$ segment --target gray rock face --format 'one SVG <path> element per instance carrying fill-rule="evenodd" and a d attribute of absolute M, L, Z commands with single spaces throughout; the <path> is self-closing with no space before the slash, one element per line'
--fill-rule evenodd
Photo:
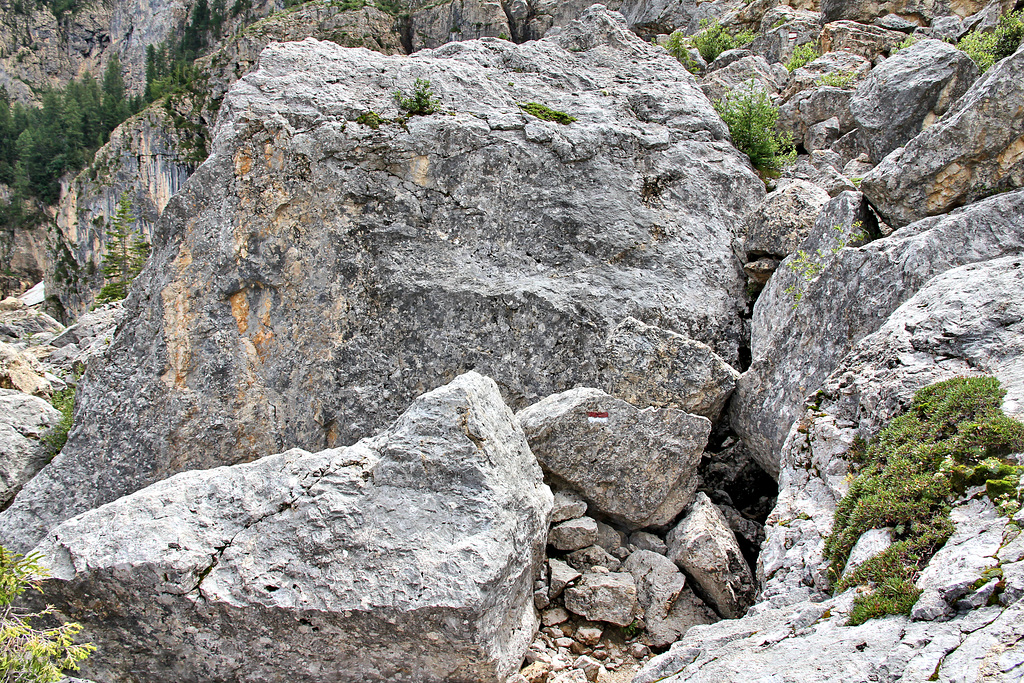
<path fill-rule="evenodd" d="M 781 258 L 794 252 L 800 243 L 807 237 L 821 210 L 830 200 L 829 194 L 823 189 L 807 181 L 795 180 L 768 195 L 749 219 L 743 239 L 743 248 L 750 259 L 752 255 L 773 255 Z"/>
<path fill-rule="evenodd" d="M 622 572 L 594 572 L 585 574 L 575 585 L 565 589 L 564 598 L 566 609 L 589 620 L 606 622 L 622 626 L 630 625 L 638 611 L 637 587 L 631 574 Z"/>
<path fill-rule="evenodd" d="M 815 3 L 811 2 L 807 6 L 796 9 L 780 4 L 763 14 L 758 37 L 747 47 L 754 53 L 762 56 L 770 63 L 785 63 L 791 58 L 794 51 L 800 45 L 817 42 L 821 31 L 820 14 L 816 11 L 810 11 Z M 794 2 L 794 7 L 801 3 Z"/>
<path fill-rule="evenodd" d="M 597 538 L 597 522 L 588 516 L 563 522 L 553 527 L 548 536 L 548 542 L 558 550 L 574 550 L 586 547 L 595 543 Z"/>
<path fill-rule="evenodd" d="M 416 395 L 473 367 L 494 377 L 515 409 L 572 386 L 603 386 L 598 368 L 606 335 L 626 316 L 648 320 L 710 346 L 727 361 L 735 361 L 742 336 L 741 306 L 744 277 L 730 250 L 732 235 L 765 191 L 745 157 L 728 144 L 724 125 L 678 61 L 630 33 L 617 15 L 595 8 L 553 38 L 520 46 L 496 39 L 461 42 L 399 58 L 312 41 L 268 46 L 256 71 L 236 83 L 222 106 L 212 154 L 167 206 L 155 233 L 157 248 L 127 304 L 126 323 L 111 345 L 106 366 L 87 379 L 81 391 L 82 429 L 32 492 L 4 515 L 2 540 L 27 548 L 54 523 L 182 470 L 245 461 L 295 445 L 314 449 L 351 442 L 386 424 Z M 400 115 L 392 93 L 411 90 L 415 78 L 428 78 L 447 112 L 372 128 L 354 120 L 371 109 L 389 120 Z M 532 100 L 568 112 L 579 119 L 569 127 L 525 115 L 516 104 Z"/>
<path fill-rule="evenodd" d="M 478 0 L 451 0 L 443 3 L 430 3 L 422 9 L 411 13 L 411 43 L 413 51 L 428 48 L 435 48 L 453 40 L 469 40 L 484 37 L 499 37 L 510 40 L 513 33 L 501 3 L 495 0 L 488 1 Z"/>
<path fill-rule="evenodd" d="M 634 529 L 668 524 L 691 501 L 698 482 L 697 469 L 712 426 L 708 419 L 672 409 L 640 409 L 596 389 L 574 389 L 547 398 L 519 412 L 517 417 L 542 468 L 555 484 L 575 490 L 596 510 Z"/>
<path fill-rule="evenodd" d="M 902 151 L 894 151 L 864 177 L 862 188 L 871 203 L 887 222 L 898 227 L 927 216 L 937 215 L 996 192 L 1024 186 L 1024 118 L 1020 114 L 1024 101 L 1024 48 L 993 66 L 957 101 L 941 120 L 908 142 Z"/>
<path fill-rule="evenodd" d="M 740 374 L 708 345 L 665 329 L 643 323 L 628 316 L 610 334 L 605 345 L 602 374 L 606 391 L 638 407 L 669 407 L 717 420 Z"/>
<path fill-rule="evenodd" d="M 891 313 L 934 276 L 958 265 L 1019 253 L 1024 247 L 1024 229 L 1019 218 L 1024 210 L 1024 192 L 1018 191 L 992 197 L 944 216 L 925 219 L 864 246 L 833 251 L 842 232 L 834 226 L 850 227 L 856 220 L 867 220 L 857 193 L 843 193 L 825 208 L 808 242 L 801 247 L 812 255 L 822 248 L 824 272 L 807 282 L 783 263 L 756 302 L 752 323 L 752 366 L 740 379 L 731 407 L 732 426 L 742 437 L 759 463 L 770 473 L 778 474 L 778 454 L 793 422 L 801 415 L 804 398 L 817 390 L 855 343 L 880 327 Z M 786 288 L 797 287 L 802 296 L 797 303 Z"/>
<path fill-rule="evenodd" d="M 584 516 L 587 510 L 587 505 L 585 501 L 576 494 L 570 491 L 556 491 L 554 494 L 554 502 L 551 517 L 551 523 L 553 524 Z"/>
<path fill-rule="evenodd" d="M 825 22 L 846 19 L 859 22 L 868 22 L 877 17 L 893 14 L 914 19 L 920 24 L 926 24 L 933 18 L 946 15 L 954 14 L 962 18 L 969 16 L 983 9 L 987 3 L 986 0 L 821 0 L 821 11 Z"/>
<path fill-rule="evenodd" d="M 940 40 L 922 40 L 900 51 L 873 70 L 858 87 L 850 102 L 851 115 L 861 134 L 873 162 L 879 162 L 894 149 L 903 145 L 946 112 L 957 99 L 965 93 L 978 74 L 977 66 L 965 53 Z"/>
<path fill-rule="evenodd" d="M 668 557 L 692 577 L 708 601 L 720 615 L 726 618 L 739 618 L 753 602 L 757 590 L 754 578 L 738 546 L 736 539 L 725 518 L 705 494 L 698 493 L 696 499 L 682 521 L 667 535 Z"/>
<path fill-rule="evenodd" d="M 708 74 L 701 82 L 701 87 L 706 96 L 713 102 L 720 100 L 728 93 L 737 88 L 749 88 L 749 82 L 753 79 L 756 88 L 764 91 L 770 96 L 777 95 L 785 81 L 780 82 L 780 76 L 763 57 L 756 55 L 742 58 Z"/>
<path fill-rule="evenodd" d="M 27 481 L 39 471 L 48 459 L 48 450 L 40 438 L 59 422 L 62 414 L 41 398 L 10 389 L 0 389 L 0 506 L 6 505 Z"/>
<path fill-rule="evenodd" d="M 870 60 L 855 53 L 844 51 L 827 52 L 794 71 L 790 80 L 782 94 L 783 98 L 788 101 L 796 94 L 820 86 L 819 79 L 829 74 L 853 74 L 858 78 L 865 76 L 871 68 Z M 843 111 L 847 105 L 851 92 L 842 89 L 825 86 L 837 92 L 832 96 L 845 94 L 845 101 L 827 103 L 828 109 L 821 109 L 828 115 L 818 114 L 812 123 L 824 120 Z"/>
<path fill-rule="evenodd" d="M 842 175 L 842 160 L 835 152 L 823 150 L 817 150 L 808 155 L 800 155 L 792 165 L 784 168 L 778 186 L 790 179 L 806 180 L 825 190 L 833 198 L 846 191 L 857 191 L 856 187 L 849 178 Z"/>
<path fill-rule="evenodd" d="M 821 31 L 821 48 L 823 53 L 843 51 L 858 55 L 868 60 L 873 60 L 880 56 L 886 56 L 898 45 L 906 39 L 905 34 L 879 27 L 843 20 L 825 24 Z"/>
<path fill-rule="evenodd" d="M 160 680 L 433 681 L 503 679 L 517 668 L 536 628 L 532 583 L 541 563 L 551 498 L 522 433 L 492 380 L 471 372 L 418 399 L 388 431 L 350 447 L 311 453 L 297 449 L 234 467 L 184 473 L 61 524 L 39 547 L 53 578 L 46 582 L 46 600 L 84 625 L 86 638 L 100 646 L 83 668 L 83 674 L 98 680 Z"/>
<path fill-rule="evenodd" d="M 639 604 L 644 609 L 644 620 L 648 643 L 655 647 L 665 647 L 679 639 L 694 625 L 713 623 L 719 619 L 703 602 L 698 599 L 686 585 L 685 577 L 671 560 L 660 554 L 643 549 L 630 554 L 622 568 L 632 575 L 636 583 Z"/>

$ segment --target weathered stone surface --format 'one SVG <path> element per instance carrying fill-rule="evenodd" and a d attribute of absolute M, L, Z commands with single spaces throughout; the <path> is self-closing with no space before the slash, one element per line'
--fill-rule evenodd
<path fill-rule="evenodd" d="M 637 612 L 639 605 L 637 599 L 637 587 L 630 573 L 586 573 L 575 585 L 565 589 L 564 594 L 565 606 L 569 611 L 593 621 L 601 621 L 623 626 L 630 624 Z"/>
<path fill-rule="evenodd" d="M 892 529 L 888 527 L 877 529 L 871 529 L 863 533 L 850 551 L 846 564 L 843 568 L 842 575 L 844 577 L 851 573 L 858 567 L 877 555 L 884 551 L 892 545 Z"/>
<path fill-rule="evenodd" d="M 724 68 L 744 58 L 752 56 L 750 50 L 743 48 L 735 48 L 724 51 L 709 64 L 706 66 L 706 70 L 710 72 Z"/>
<path fill-rule="evenodd" d="M 560 551 L 573 550 L 593 545 L 597 538 L 597 528 L 596 521 L 588 516 L 563 522 L 551 528 L 547 542 Z"/>
<path fill-rule="evenodd" d="M 431 3 L 421 9 L 411 13 L 411 46 L 414 51 L 426 48 L 435 48 L 452 41 L 477 39 L 483 37 L 499 37 L 507 40 L 511 39 L 512 31 L 501 3 L 496 0 L 450 0 L 439 4 Z"/>
<path fill-rule="evenodd" d="M 640 550 L 651 551 L 663 555 L 667 554 L 667 546 L 662 538 L 648 532 L 642 531 L 638 531 L 631 534 L 629 538 L 629 543 Z"/>
<path fill-rule="evenodd" d="M 877 163 L 893 150 L 905 144 L 947 111 L 954 102 L 965 93 L 978 74 L 977 66 L 965 53 L 940 40 L 921 40 L 899 52 L 874 69 L 859 85 L 850 102 L 850 110 L 853 121 L 860 131 L 873 162 Z"/>
<path fill-rule="evenodd" d="M 61 524 L 38 548 L 53 577 L 46 582 L 46 600 L 84 625 L 86 638 L 99 646 L 82 673 L 99 680 L 283 680 L 397 681 L 496 680 L 517 670 L 536 627 L 532 597 L 533 578 L 541 563 L 551 498 L 522 433 L 491 379 L 469 373 L 419 398 L 389 430 L 350 447 L 311 453 L 297 449 L 234 467 L 184 473 Z"/>
<path fill-rule="evenodd" d="M 51 379 L 34 354 L 21 350 L 10 344 L 0 341 L 0 388 L 15 390 L 27 394 L 47 398 L 51 396 L 53 389 Z"/>
<path fill-rule="evenodd" d="M 829 22 L 844 19 L 860 22 L 867 22 L 890 13 L 912 20 L 919 25 L 925 25 L 933 18 L 946 15 L 954 14 L 962 18 L 972 15 L 985 7 L 987 0 L 821 0 L 821 10 L 824 21 Z"/>
<path fill-rule="evenodd" d="M 726 618 L 740 617 L 753 602 L 757 587 L 752 574 L 737 544 L 735 536 L 729 527 L 726 519 L 705 494 L 698 493 L 696 499 L 679 525 L 670 531 L 666 539 L 668 547 L 668 557 L 683 569 L 695 581 L 701 592 L 720 615 Z"/>
<path fill-rule="evenodd" d="M 752 366 L 741 378 L 731 405 L 731 423 L 764 469 L 777 476 L 779 452 L 793 422 L 801 415 L 804 397 L 816 391 L 856 342 L 878 329 L 891 313 L 934 276 L 958 265 L 1019 253 L 1024 247 L 1024 229 L 1019 218 L 1024 210 L 1024 192 L 1020 191 L 995 196 L 941 217 L 928 218 L 861 247 L 842 249 L 833 254 L 840 237 L 851 234 L 850 228 L 857 220 L 869 225 L 859 194 L 842 194 L 824 209 L 809 241 L 801 247 L 813 256 L 820 248 L 826 255 L 823 274 L 807 282 L 783 263 L 757 301 L 752 322 Z M 785 289 L 796 286 L 802 295 L 798 303 Z"/>
<path fill-rule="evenodd" d="M 602 376 L 606 379 L 604 387 L 609 393 L 638 407 L 674 408 L 716 420 L 733 390 L 740 374 L 708 345 L 663 328 L 647 324 L 628 316 L 610 334 L 605 344 Z"/>
<path fill-rule="evenodd" d="M 9 343 L 19 343 L 33 345 L 51 341 L 54 337 L 60 335 L 65 329 L 63 325 L 42 311 L 27 306 L 19 299 L 11 297 L 0 302 L 0 340 Z"/>
<path fill-rule="evenodd" d="M 829 117 L 840 113 L 845 109 L 852 94 L 849 90 L 820 85 L 820 79 L 829 74 L 852 74 L 859 79 L 863 77 L 872 69 L 870 60 L 862 56 L 846 51 L 835 51 L 825 53 L 794 71 L 790 80 L 782 94 L 783 99 L 789 102 L 797 94 L 807 90 L 829 88 L 816 95 L 826 94 L 830 99 L 819 105 L 811 107 L 810 111 L 821 112 L 815 114 L 812 123 L 824 120 Z M 800 109 L 808 109 L 807 105 L 803 104 Z M 783 115 L 789 110 L 782 108 Z"/>
<path fill-rule="evenodd" d="M 817 42 L 821 31 L 820 16 L 817 11 L 810 11 L 810 7 L 797 8 L 779 4 L 763 14 L 758 37 L 747 47 L 755 54 L 761 55 L 770 63 L 785 63 L 791 58 L 794 51 L 800 45 Z"/>
<path fill-rule="evenodd" d="M 843 20 L 825 24 L 821 31 L 821 48 L 824 53 L 842 51 L 849 52 L 872 61 L 878 56 L 886 56 L 897 46 L 907 38 L 903 33 L 865 24 Z"/>
<path fill-rule="evenodd" d="M 493 376 L 515 409 L 572 386 L 602 386 L 598 363 L 608 331 L 630 314 L 708 344 L 727 361 L 736 360 L 742 335 L 743 273 L 730 252 L 731 235 L 765 191 L 746 158 L 726 142 L 726 129 L 679 62 L 630 33 L 617 15 L 594 8 L 553 38 L 519 46 L 495 39 L 461 42 L 399 58 L 312 41 L 271 45 L 262 54 L 259 70 L 238 81 L 222 106 L 212 155 L 169 203 L 156 229 L 154 255 L 127 302 L 127 321 L 109 349 L 108 363 L 87 377 L 80 392 L 83 427 L 26 500 L 8 510 L 2 539 L 29 546 L 56 522 L 185 469 L 245 461 L 295 445 L 314 449 L 352 441 L 388 422 L 416 395 L 472 367 Z M 371 128 L 354 120 L 371 109 L 390 120 L 400 114 L 392 93 L 411 89 L 415 78 L 429 78 L 447 113 Z M 525 116 L 516 103 L 539 101 L 578 117 L 568 127 Z"/>
<path fill-rule="evenodd" d="M 834 159 L 837 155 L 832 151 L 816 150 L 809 155 L 800 155 L 793 164 L 783 169 L 781 178 L 777 183 L 777 188 L 781 188 L 790 179 L 806 180 L 825 190 L 833 198 L 846 191 L 857 191 L 856 187 L 849 178 L 845 177 L 835 165 L 842 159 Z"/>
<path fill-rule="evenodd" d="M 554 493 L 554 502 L 551 517 L 551 523 L 554 524 L 568 520 L 584 516 L 587 510 L 587 503 L 578 495 L 570 491 L 560 490 Z"/>
<path fill-rule="evenodd" d="M 799 245 L 808 235 L 820 211 L 830 200 L 829 194 L 823 189 L 807 181 L 795 180 L 769 194 L 748 220 L 743 239 L 743 249 L 748 257 L 770 255 L 781 258 L 794 252 Z"/>
<path fill-rule="evenodd" d="M 597 523 L 598 531 L 597 544 L 607 552 L 611 554 L 617 554 L 621 552 L 627 541 L 627 534 L 604 522 L 598 521 Z"/>
<path fill-rule="evenodd" d="M 623 571 L 629 572 L 633 577 L 637 586 L 638 601 L 644 612 L 646 639 L 652 647 L 665 647 L 676 641 L 693 625 L 713 623 L 719 619 L 703 602 L 698 599 L 686 585 L 686 579 L 673 562 L 663 555 L 645 550 L 638 550 L 630 555 L 623 566 Z"/>
<path fill-rule="evenodd" d="M 576 490 L 595 510 L 632 528 L 666 525 L 690 502 L 697 485 L 697 468 L 712 425 L 708 419 L 668 408 L 641 410 L 598 389 L 573 389 L 544 399 L 516 414 L 534 453 L 548 477 L 556 484 Z"/>
<path fill-rule="evenodd" d="M 550 558 L 548 562 L 550 574 L 549 587 L 549 597 L 552 601 L 559 596 L 567 585 L 579 578 L 581 573 L 569 565 L 555 558 Z"/>
<path fill-rule="evenodd" d="M 862 188 L 871 203 L 887 222 L 897 228 L 926 216 L 941 214 L 999 191 L 1024 186 L 1024 117 L 1020 114 L 1024 103 L 1024 49 L 1019 49 L 1016 53 L 993 66 L 960 97 L 942 119 L 908 142 L 902 151 L 894 151 L 864 177 Z"/>
<path fill-rule="evenodd" d="M 59 422 L 62 414 L 41 398 L 10 389 L 0 389 L 0 506 L 6 505 L 20 489 L 47 461 L 50 454 L 41 437 Z"/>
<path fill-rule="evenodd" d="M 762 90 L 770 96 L 776 95 L 785 83 L 779 81 L 779 76 L 763 57 L 755 55 L 742 58 L 718 70 L 711 72 L 702 79 L 701 88 L 708 99 L 714 102 L 720 100 L 728 93 L 737 88 L 747 90 L 752 79 L 756 89 Z"/>
<path fill-rule="evenodd" d="M 622 563 L 602 547 L 597 545 L 593 545 L 575 550 L 567 555 L 565 559 L 568 564 L 579 571 L 584 572 L 589 572 L 595 567 L 603 567 L 611 571 L 618 571 Z"/>

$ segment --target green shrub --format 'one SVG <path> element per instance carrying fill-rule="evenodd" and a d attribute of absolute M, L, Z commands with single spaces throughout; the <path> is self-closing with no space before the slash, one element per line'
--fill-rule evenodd
<path fill-rule="evenodd" d="M 534 102 L 520 103 L 518 106 L 525 112 L 540 119 L 555 122 L 560 124 L 567 125 L 575 121 L 576 118 L 563 112 L 552 109 L 542 104 Z"/>
<path fill-rule="evenodd" d="M 1024 39 L 1024 11 L 1008 12 L 1002 16 L 994 32 L 986 33 L 978 31 L 972 31 L 959 41 L 957 48 L 966 53 L 978 66 L 981 72 L 985 72 L 998 61 L 1014 53 Z"/>
<path fill-rule="evenodd" d="M 11 605 L 15 599 L 29 589 L 39 590 L 39 582 L 46 572 L 38 563 L 39 556 L 34 555 L 24 556 L 10 552 L 0 545 L 0 680 L 12 683 L 53 683 L 64 678 L 64 670 L 78 671 L 78 663 L 87 658 L 96 648 L 90 644 L 74 644 L 74 638 L 81 630 L 81 625 L 72 622 L 45 629 L 34 628 L 30 622 L 35 618 L 52 614 L 52 609 L 48 607 L 41 612 L 32 613 Z"/>
<path fill-rule="evenodd" d="M 48 460 L 57 455 L 65 445 L 72 424 L 75 401 L 75 388 L 68 387 L 60 391 L 54 393 L 50 400 L 51 405 L 61 413 L 61 417 L 57 424 L 42 436 L 42 440 L 47 449 Z"/>
<path fill-rule="evenodd" d="M 737 48 L 752 42 L 756 36 L 752 31 L 747 30 L 736 34 L 732 34 L 716 20 L 703 19 L 700 24 L 701 29 L 698 33 L 687 37 L 680 31 L 673 32 L 666 45 L 666 49 L 684 65 L 691 73 L 695 72 L 697 66 L 693 59 L 689 57 L 688 48 L 695 48 L 708 65 L 723 52 L 727 50 Z"/>
<path fill-rule="evenodd" d="M 771 101 L 765 91 L 757 86 L 752 78 L 746 88 L 738 87 L 729 93 L 715 104 L 715 108 L 728 127 L 735 146 L 749 157 L 753 165 L 763 174 L 775 173 L 784 165 L 792 161 L 796 154 L 791 135 L 779 133 L 775 127 L 780 111 Z"/>
<path fill-rule="evenodd" d="M 440 105 L 440 101 L 434 98 L 430 80 L 417 78 L 414 84 L 414 90 L 412 96 L 406 96 L 400 91 L 395 91 L 394 98 L 399 107 L 409 115 L 428 115 L 438 112 Z"/>
<path fill-rule="evenodd" d="M 830 86 L 840 88 L 850 88 L 857 79 L 857 75 L 853 72 L 841 71 L 824 74 L 818 77 L 815 82 L 817 85 Z"/>
<path fill-rule="evenodd" d="M 812 43 L 806 43 L 796 47 L 790 59 L 786 64 L 787 70 L 791 73 L 820 56 L 816 46 Z"/>
<path fill-rule="evenodd" d="M 917 37 L 909 36 L 906 38 L 894 48 L 890 52 L 890 56 L 896 54 L 900 51 L 909 47 L 913 45 L 917 42 Z"/>
<path fill-rule="evenodd" d="M 371 110 L 362 113 L 356 117 L 356 122 L 369 127 L 375 130 L 379 128 L 385 120 L 375 112 Z"/>
<path fill-rule="evenodd" d="M 1006 416 L 1000 408 L 1005 392 L 994 377 L 955 378 L 926 387 L 916 392 L 909 410 L 889 423 L 869 445 L 859 444 L 850 453 L 857 474 L 835 512 L 835 522 L 824 547 L 836 593 L 856 585 L 874 586 L 874 591 L 857 596 L 850 622 L 852 626 L 885 614 L 907 614 L 919 595 L 914 584 L 925 564 L 952 534 L 951 502 L 971 486 L 986 486 L 987 493 L 1003 514 L 1013 515 L 1022 503 L 1016 496 L 1023 469 L 1007 457 L 1024 449 L 1024 425 Z M 840 578 L 853 547 L 864 531 L 892 527 L 893 545 L 853 570 L 846 578 Z"/>

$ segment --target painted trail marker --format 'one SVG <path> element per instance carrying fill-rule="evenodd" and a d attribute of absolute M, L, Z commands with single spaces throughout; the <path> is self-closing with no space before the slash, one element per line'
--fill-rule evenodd
<path fill-rule="evenodd" d="M 588 422 L 593 423 L 607 423 L 609 414 L 607 412 L 589 411 L 587 414 L 588 418 Z"/>

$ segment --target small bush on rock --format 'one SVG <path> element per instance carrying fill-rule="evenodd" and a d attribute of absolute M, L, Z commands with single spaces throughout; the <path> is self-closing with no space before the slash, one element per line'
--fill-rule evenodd
<path fill-rule="evenodd" d="M 75 401 L 75 389 L 71 386 L 60 391 L 54 392 L 50 400 L 51 405 L 61 413 L 61 418 L 57 424 L 42 436 L 42 440 L 46 446 L 48 459 L 51 459 L 59 453 L 66 443 L 73 420 L 73 412 Z"/>
<path fill-rule="evenodd" d="M 696 49 L 704 60 L 709 64 L 724 51 L 737 48 L 752 42 L 756 34 L 748 30 L 736 34 L 732 34 L 716 20 L 703 19 L 700 24 L 701 30 L 697 33 L 688 37 L 679 31 L 672 34 L 669 39 L 666 48 L 670 53 L 684 64 L 689 71 L 695 71 L 687 61 L 695 67 L 696 65 L 687 53 L 690 48 Z"/>
<path fill-rule="evenodd" d="M 813 43 L 806 43 L 796 47 L 790 59 L 786 64 L 787 70 L 791 73 L 807 64 L 820 56 L 819 52 Z"/>
<path fill-rule="evenodd" d="M 857 79 L 857 75 L 852 72 L 841 71 L 839 72 L 830 72 L 818 77 L 815 81 L 817 85 L 830 86 L 838 88 L 850 88 Z"/>
<path fill-rule="evenodd" d="M 781 167 L 793 160 L 796 154 L 791 135 L 781 133 L 775 129 L 780 110 L 771 101 L 766 93 L 752 78 L 745 87 L 736 88 L 716 103 L 715 108 L 728 127 L 735 146 L 749 157 L 753 165 L 763 174 L 777 173 Z"/>
<path fill-rule="evenodd" d="M 441 102 L 434 97 L 431 82 L 427 79 L 416 78 L 414 85 L 414 90 L 412 96 L 406 96 L 402 91 L 395 91 L 394 96 L 396 102 L 401 109 L 411 116 L 418 115 L 428 115 L 438 112 Z"/>
<path fill-rule="evenodd" d="M 1013 515 L 1022 502 L 1016 497 L 1023 469 L 1007 457 L 1024 449 L 1024 425 L 1003 414 L 1001 402 L 1005 392 L 994 377 L 955 378 L 918 390 L 907 413 L 893 419 L 868 446 L 860 445 L 850 452 L 857 475 L 836 511 L 833 529 L 824 546 L 836 592 L 867 583 L 874 591 L 857 596 L 850 620 L 851 626 L 888 614 L 909 614 L 920 592 L 914 585 L 922 569 L 955 530 L 950 515 L 952 501 L 972 486 L 985 486 L 987 494 L 1003 514 Z M 892 527 L 893 545 L 840 579 L 851 551 L 862 534 L 871 529 Z"/>
<path fill-rule="evenodd" d="M 570 115 L 560 111 L 554 110 L 542 104 L 534 102 L 527 103 L 521 103 L 518 105 L 524 112 L 542 120 L 551 121 L 564 125 L 568 125 L 577 119 Z"/>
<path fill-rule="evenodd" d="M 45 571 L 38 563 L 38 556 L 24 556 L 10 552 L 0 545 L 0 681 L 15 683 L 53 683 L 64 678 L 64 672 L 68 670 L 78 671 L 78 662 L 87 658 L 96 648 L 90 644 L 74 644 L 74 637 L 82 630 L 78 623 L 65 623 L 53 628 L 40 629 L 32 626 L 31 620 L 53 613 L 49 607 L 39 613 L 32 613 L 14 606 L 12 601 L 29 589 L 39 590 L 39 580 L 45 576 Z"/>
<path fill-rule="evenodd" d="M 966 53 L 978 66 L 982 73 L 986 71 L 998 61 L 1013 54 L 1024 39 L 1024 11 L 1008 12 L 1001 17 L 999 23 L 994 32 L 987 33 L 975 30 L 969 33 L 958 42 L 957 48 Z"/>

